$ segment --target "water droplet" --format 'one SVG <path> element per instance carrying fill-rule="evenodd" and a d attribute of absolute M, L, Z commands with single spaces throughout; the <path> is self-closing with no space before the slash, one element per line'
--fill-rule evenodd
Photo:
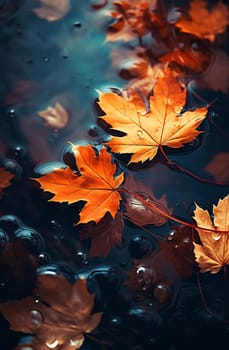
<path fill-rule="evenodd" d="M 13 215 L 4 215 L 0 217 L 0 227 L 7 232 L 13 233 L 12 232 L 18 228 L 23 225 L 22 224 L 21 220 L 17 217 Z"/>
<path fill-rule="evenodd" d="M 49 58 L 48 57 L 44 57 L 43 60 L 45 63 L 49 62 Z"/>
<path fill-rule="evenodd" d="M 221 234 L 217 232 L 213 232 L 215 233 L 212 233 L 212 239 L 215 241 L 217 241 L 221 239 Z"/>
<path fill-rule="evenodd" d="M 80 21 L 77 21 L 73 24 L 74 28 L 81 28 L 82 25 Z"/>
<path fill-rule="evenodd" d="M 42 325 L 43 321 L 43 315 L 37 310 L 32 310 L 30 313 L 31 317 L 31 321 L 32 325 L 36 328 L 38 328 Z"/>
<path fill-rule="evenodd" d="M 174 239 L 176 235 L 176 234 L 175 230 L 171 230 L 168 234 L 167 239 L 168 240 L 170 241 Z"/>
<path fill-rule="evenodd" d="M 10 108 L 8 112 L 8 116 L 11 118 L 15 117 L 16 113 L 15 109 L 14 108 Z"/>
<path fill-rule="evenodd" d="M 44 242 L 42 236 L 36 231 L 29 227 L 24 227 L 15 231 L 15 235 L 17 239 L 23 240 L 29 249 L 31 249 L 32 252 L 39 252 L 43 249 L 44 245 Z"/>
<path fill-rule="evenodd" d="M 82 344 L 84 340 L 83 336 L 82 338 L 78 339 L 79 340 L 74 340 L 70 339 L 69 342 L 70 346 L 74 347 L 75 348 L 74 350 L 77 348 L 78 349 Z"/>
<path fill-rule="evenodd" d="M 136 134 L 139 139 L 144 139 L 144 132 L 141 130 L 137 130 Z"/>
<path fill-rule="evenodd" d="M 142 236 L 139 235 L 132 238 L 129 244 L 129 250 L 132 257 L 137 259 L 141 258 L 146 255 L 150 255 L 151 254 L 154 247 L 155 247 L 154 243 L 150 238 L 143 236 Z"/>
<path fill-rule="evenodd" d="M 37 295 L 33 297 L 33 299 L 35 303 L 35 304 L 39 304 L 40 300 L 40 299 L 39 295 Z"/>
<path fill-rule="evenodd" d="M 167 302 L 171 295 L 171 291 L 167 283 L 165 282 L 163 282 L 155 286 L 154 291 L 154 295 L 157 300 L 161 303 Z"/>
<path fill-rule="evenodd" d="M 39 253 L 38 259 L 39 257 L 39 262 L 42 266 L 43 265 L 50 263 L 51 259 L 49 255 L 45 253 L 41 253 L 40 255 Z"/>
<path fill-rule="evenodd" d="M 143 265 L 139 265 L 138 267 L 137 265 L 136 274 L 137 282 L 142 291 L 145 291 L 152 287 L 152 284 L 155 283 L 156 279 L 156 271 L 151 268 L 146 267 Z"/>
<path fill-rule="evenodd" d="M 81 251 L 77 251 L 76 254 L 77 263 L 82 266 L 83 265 L 87 265 L 88 263 L 88 258 L 85 252 Z"/>
<path fill-rule="evenodd" d="M 52 349 L 56 348 L 59 344 L 58 338 L 57 340 L 55 337 L 52 337 L 51 339 L 46 342 L 46 346 L 51 349 Z"/>

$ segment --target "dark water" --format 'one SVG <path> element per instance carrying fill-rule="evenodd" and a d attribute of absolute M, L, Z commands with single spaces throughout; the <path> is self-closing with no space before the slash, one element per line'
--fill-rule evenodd
<path fill-rule="evenodd" d="M 107 257 L 89 257 L 90 239 L 80 242 L 78 229 L 74 225 L 79 207 L 76 203 L 70 206 L 47 202 L 48 198 L 30 178 L 51 169 L 50 162 L 63 162 L 63 156 L 68 150 L 67 141 L 83 143 L 94 142 L 99 143 L 108 136 L 97 124 L 98 110 L 96 106 L 97 91 L 110 87 L 121 88 L 127 83 L 119 75 L 120 67 L 112 65 L 112 52 L 116 50 L 121 53 L 129 49 L 126 43 L 105 43 L 106 29 L 110 23 L 110 18 L 104 14 L 106 9 L 93 10 L 92 6 L 95 1 L 71 1 L 71 10 L 61 20 L 50 22 L 39 18 L 30 11 L 35 6 L 28 0 L 0 1 L 1 84 L 0 88 L 1 104 L 0 155 L 1 165 L 10 170 L 15 176 L 13 183 L 5 192 L 0 201 L 1 254 L 0 263 L 0 302 L 32 296 L 39 273 L 62 274 L 72 282 L 81 275 L 87 276 L 89 288 L 96 294 L 95 310 L 104 312 L 102 321 L 92 336 L 99 341 L 87 338 L 81 349 L 129 349 L 134 350 L 149 349 L 168 350 L 213 348 L 229 341 L 229 289 L 228 274 L 220 273 L 216 275 L 202 274 L 198 282 L 197 266 L 193 262 L 192 245 L 190 239 L 190 232 L 171 221 L 159 228 L 151 225 L 148 230 L 161 237 L 165 237 L 175 230 L 175 235 L 170 235 L 170 246 L 161 246 L 160 241 L 132 223 L 125 221 L 122 246 L 113 249 Z M 228 193 L 228 187 L 200 181 L 169 166 L 159 159 L 151 164 L 136 168 L 123 166 L 127 174 L 132 175 L 151 189 L 158 199 L 165 194 L 172 214 L 190 223 L 195 201 L 208 210 Z M 228 93 L 207 89 L 199 91 L 200 97 L 210 103 L 216 99 L 210 109 L 209 117 L 203 126 L 204 134 L 195 142 L 180 150 L 167 152 L 171 159 L 201 177 L 215 181 L 214 177 L 206 169 L 214 157 L 222 153 L 228 155 L 228 135 L 229 116 Z M 37 112 L 55 104 L 58 100 L 69 113 L 69 122 L 62 130 L 54 131 L 46 127 Z M 14 349 L 23 335 L 10 330 L 8 322 L 1 315 L 0 340 L 0 350 Z M 229 175 L 225 160 L 214 163 L 214 173 L 221 182 L 227 182 Z M 160 251 L 161 255 L 159 259 L 162 275 L 160 281 L 152 288 L 150 284 L 156 269 L 153 264 L 152 254 Z M 228 33 L 214 50 L 228 55 Z M 148 266 L 136 283 L 136 265 Z M 200 102 L 191 93 L 189 104 Z M 194 264 L 194 272 L 186 274 L 183 270 L 192 269 Z M 182 261 L 183 256 L 190 258 L 191 262 Z"/>

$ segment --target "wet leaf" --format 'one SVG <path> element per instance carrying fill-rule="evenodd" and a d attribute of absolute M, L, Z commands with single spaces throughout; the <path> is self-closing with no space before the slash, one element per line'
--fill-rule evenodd
<path fill-rule="evenodd" d="M 60 19 L 66 15 L 70 9 L 70 0 L 40 0 L 41 7 L 34 9 L 33 8 L 33 12 L 39 17 L 47 20 L 51 22 L 51 21 L 55 21 Z"/>
<path fill-rule="evenodd" d="M 223 182 L 228 183 L 229 181 L 229 152 L 220 152 L 213 156 L 213 157 L 209 163 L 207 165 L 204 170 L 208 172 L 209 174 L 213 175 L 216 180 L 220 182 Z"/>
<path fill-rule="evenodd" d="M 165 195 L 158 199 L 156 199 L 151 189 L 142 183 L 136 180 L 132 177 L 128 176 L 125 179 L 123 186 L 127 191 L 139 194 L 147 202 L 152 203 L 163 212 L 165 213 L 165 215 L 161 214 L 156 209 L 154 210 L 150 207 L 146 207 L 145 203 L 141 202 L 140 198 L 136 198 L 134 195 L 128 194 L 125 195 L 125 200 L 124 204 L 125 210 L 125 216 L 132 222 L 139 226 L 153 225 L 157 226 L 161 226 L 168 221 L 167 214 L 171 213 L 170 212 Z"/>
<path fill-rule="evenodd" d="M 35 180 L 39 182 L 43 190 L 51 192 L 55 194 L 53 198 L 49 201 L 73 203 L 80 201 L 85 201 L 86 203 L 81 211 L 79 223 L 86 223 L 90 221 L 94 221 L 98 223 L 108 211 L 114 219 L 118 210 L 121 197 L 117 190 L 125 178 L 123 172 L 114 178 L 117 169 L 116 165 L 112 163 L 112 156 L 103 147 L 97 155 L 91 145 L 85 146 L 78 146 L 72 145 L 72 149 L 80 175 L 78 175 L 68 167 L 64 169 L 58 169 Z"/>
<path fill-rule="evenodd" d="M 93 222 L 87 224 L 82 230 L 79 236 L 83 239 L 88 237 L 92 238 L 90 253 L 91 256 L 106 256 L 110 253 L 111 249 L 117 246 L 121 246 L 122 240 L 122 233 L 124 226 L 123 220 L 120 212 L 118 212 L 114 218 L 115 219 L 111 219 L 111 217 L 106 215 L 96 226 Z"/>
<path fill-rule="evenodd" d="M 219 200 L 217 206 L 213 205 L 213 215 L 214 219 L 212 220 L 208 211 L 203 209 L 197 205 L 193 217 L 197 224 L 201 228 L 197 228 L 198 233 L 202 244 L 194 243 L 194 252 L 196 260 L 200 268 L 203 273 L 208 271 L 214 274 L 218 272 L 221 268 L 229 263 L 229 222 L 228 218 L 229 214 L 229 194 L 227 196 Z M 204 231 L 204 228 L 209 229 Z"/>
<path fill-rule="evenodd" d="M 185 103 L 186 95 L 186 90 L 181 88 L 180 84 L 171 72 L 167 72 L 165 77 L 158 79 L 154 89 L 154 94 L 150 99 L 150 111 L 144 115 L 138 110 L 141 110 L 140 106 L 136 105 L 113 93 L 104 93 L 100 94 L 99 105 L 106 114 L 100 118 L 110 125 L 112 130 L 117 130 L 123 132 L 126 136 L 113 136 L 111 141 L 106 143 L 114 153 L 132 153 L 131 159 L 129 163 L 138 162 L 143 162 L 147 160 L 152 160 L 163 145 L 174 148 L 180 148 L 186 143 L 192 140 L 201 133 L 197 128 L 206 117 L 207 108 L 199 108 L 194 111 L 186 111 L 181 116 L 181 110 Z"/>
<path fill-rule="evenodd" d="M 11 182 L 14 177 L 14 175 L 4 168 L 2 166 L 0 169 L 0 198 L 1 198 L 3 194 L 3 190 L 8 187 L 10 186 Z"/>
<path fill-rule="evenodd" d="M 215 40 L 215 36 L 224 32 L 229 23 L 229 10 L 228 6 L 221 1 L 217 3 L 209 10 L 207 7 L 207 2 L 204 0 L 192 0 L 190 4 L 190 8 L 188 12 L 188 17 L 182 15 L 176 24 L 176 26 L 183 32 L 189 33 L 194 35 L 203 39 L 207 39 L 213 42 Z"/>
<path fill-rule="evenodd" d="M 37 114 L 45 121 L 45 125 L 48 126 L 48 127 L 56 130 L 61 129 L 65 127 L 69 120 L 69 115 L 65 108 L 58 102 L 57 102 L 54 107 L 47 107 L 47 109 L 40 111 Z"/>
<path fill-rule="evenodd" d="M 37 350 L 41 350 L 53 348 L 64 350 L 71 350 L 80 348 L 84 341 L 84 337 L 85 333 L 89 333 L 97 327 L 100 321 L 102 314 L 98 313 L 91 314 L 94 304 L 94 295 L 88 292 L 86 280 L 79 279 L 72 286 L 62 275 L 40 275 L 38 278 L 38 286 L 35 292 L 39 297 L 39 302 L 35 303 L 32 296 L 19 300 L 12 300 L 6 303 L 0 304 L 0 309 L 4 316 L 9 321 L 11 330 L 32 334 L 35 336 L 33 344 Z"/>

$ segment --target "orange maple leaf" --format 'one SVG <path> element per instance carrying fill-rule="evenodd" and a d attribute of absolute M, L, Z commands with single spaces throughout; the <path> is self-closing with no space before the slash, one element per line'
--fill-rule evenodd
<path fill-rule="evenodd" d="M 1 197 L 4 189 L 10 186 L 11 182 L 14 177 L 14 175 L 4 168 L 0 168 L 0 199 Z"/>
<path fill-rule="evenodd" d="M 102 313 L 95 313 L 91 314 L 94 304 L 94 295 L 89 293 L 87 289 L 87 282 L 83 279 L 79 279 L 72 286 L 63 276 L 44 275 L 38 276 L 38 286 L 35 292 L 39 295 L 41 302 L 35 304 L 33 296 L 26 297 L 20 300 L 12 300 L 0 305 L 0 309 L 6 319 L 10 322 L 10 326 L 12 330 L 35 335 L 32 341 L 35 350 L 44 350 L 52 348 L 60 349 L 64 350 L 79 349 L 84 342 L 85 334 L 94 330 L 98 325 L 101 319 Z"/>
<path fill-rule="evenodd" d="M 196 260 L 200 268 L 202 273 L 209 271 L 214 274 L 218 272 L 221 268 L 229 263 L 229 194 L 227 196 L 219 200 L 217 206 L 213 205 L 213 211 L 214 219 L 212 222 L 209 212 L 196 205 L 193 217 L 197 224 L 201 228 L 197 228 L 198 233 L 202 244 L 194 243 L 194 252 Z M 203 230 L 206 228 L 208 230 Z"/>
<path fill-rule="evenodd" d="M 192 0 L 190 4 L 189 14 L 189 18 L 184 17 L 186 16 L 181 16 L 176 25 L 183 32 L 189 33 L 199 37 L 203 39 L 208 39 L 213 42 L 215 39 L 215 35 L 220 34 L 224 32 L 229 23 L 229 9 L 221 0 L 213 6 L 211 10 L 206 9 L 207 5 L 206 0 Z"/>
<path fill-rule="evenodd" d="M 114 93 L 104 93 L 100 94 L 99 106 L 107 115 L 99 117 L 107 122 L 111 126 L 111 130 L 117 130 L 123 132 L 125 136 L 114 136 L 107 144 L 114 153 L 133 153 L 129 163 L 151 160 L 156 156 L 159 148 L 161 149 L 163 145 L 174 148 L 181 148 L 183 144 L 192 141 L 201 131 L 195 130 L 206 117 L 207 108 L 199 108 L 194 111 L 187 111 L 181 114 L 182 107 L 184 106 L 186 97 L 186 90 L 181 88 L 180 84 L 169 70 L 163 78 L 158 79 L 154 89 L 154 95 L 150 97 L 150 111 L 144 115 L 140 112 L 143 106 L 136 105 L 132 102 L 128 101 Z"/>
<path fill-rule="evenodd" d="M 81 211 L 79 223 L 86 223 L 90 221 L 95 221 L 96 223 L 102 219 L 108 211 L 114 219 L 118 210 L 121 197 L 119 193 L 116 189 L 120 186 L 124 179 L 124 174 L 122 173 L 114 178 L 117 169 L 116 165 L 112 163 L 112 156 L 107 152 L 105 148 L 102 148 L 97 155 L 91 145 L 83 146 L 78 146 L 72 145 L 72 149 L 80 175 L 78 175 L 68 167 L 63 169 L 59 168 L 35 180 L 39 182 L 43 190 L 51 192 L 55 194 L 49 201 L 62 202 L 66 202 L 70 204 L 79 201 L 85 201 L 86 203 Z"/>

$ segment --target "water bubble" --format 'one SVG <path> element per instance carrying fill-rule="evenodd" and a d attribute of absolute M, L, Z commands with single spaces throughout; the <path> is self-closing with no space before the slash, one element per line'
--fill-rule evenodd
<path fill-rule="evenodd" d="M 212 234 L 212 239 L 215 241 L 219 241 L 221 239 L 222 235 L 220 233 L 216 232 L 215 232 L 213 233 Z"/>
<path fill-rule="evenodd" d="M 60 340 L 56 339 L 56 337 L 52 336 L 54 337 L 50 337 L 48 341 L 46 342 L 46 346 L 51 349 L 53 349 L 55 348 L 59 345 L 59 341 Z"/>
<path fill-rule="evenodd" d="M 77 28 L 81 28 L 82 24 L 80 21 L 76 21 L 75 23 L 74 21 L 73 27 L 79 29 Z"/>
<path fill-rule="evenodd" d="M 168 233 L 167 240 L 171 241 L 172 240 L 176 237 L 176 233 L 175 230 L 172 230 Z"/>
<path fill-rule="evenodd" d="M 98 126 L 96 125 L 91 125 L 88 129 L 88 135 L 91 137 L 98 137 L 99 133 L 99 131 L 100 131 Z"/>
<path fill-rule="evenodd" d="M 138 259 L 141 258 L 146 255 L 150 255 L 153 249 L 153 243 L 151 239 L 147 237 L 138 235 L 132 238 L 129 244 L 129 249 L 131 256 Z"/>
<path fill-rule="evenodd" d="M 40 311 L 36 310 L 31 310 L 30 314 L 31 316 L 31 321 L 32 325 L 36 328 L 38 328 L 42 325 L 43 321 L 43 316 Z"/>
<path fill-rule="evenodd" d="M 139 139 L 144 139 L 144 132 L 141 130 L 137 130 L 136 135 Z"/>
<path fill-rule="evenodd" d="M 0 217 L 0 227 L 7 232 L 11 233 L 13 232 L 21 226 L 22 226 L 22 224 L 21 220 L 17 217 L 13 215 L 7 214 L 9 215 L 4 215 Z"/>
<path fill-rule="evenodd" d="M 17 176 L 21 176 L 21 175 L 23 171 L 22 167 L 18 164 L 16 160 L 8 158 L 5 158 L 3 161 L 3 166 L 8 170 Z"/>
<path fill-rule="evenodd" d="M 44 265 L 50 263 L 51 259 L 49 255 L 46 253 L 40 253 L 39 256 L 38 255 L 40 265 Z"/>
<path fill-rule="evenodd" d="M 145 267 L 144 265 L 138 265 L 136 269 L 136 276 L 137 282 L 142 291 L 145 291 L 151 288 L 153 283 L 155 283 L 157 275 L 156 274 L 155 270 L 152 268 Z"/>
<path fill-rule="evenodd" d="M 69 345 L 75 348 L 74 350 L 79 348 L 81 346 L 84 339 L 83 337 L 77 340 L 74 340 L 70 339 L 69 341 Z"/>
<path fill-rule="evenodd" d="M 76 260 L 78 261 L 76 261 L 79 265 L 83 266 L 81 265 L 87 265 L 88 263 L 88 258 L 85 252 L 81 251 L 77 251 L 76 254 Z"/>
<path fill-rule="evenodd" d="M 41 251 L 44 247 L 44 242 L 42 236 L 36 231 L 29 227 L 24 227 L 15 231 L 15 235 L 17 239 L 23 240 L 30 250 L 31 248 L 32 252 L 34 252 L 36 253 Z"/>
<path fill-rule="evenodd" d="M 10 108 L 8 112 L 8 116 L 11 118 L 15 117 L 16 113 L 15 109 L 14 108 Z"/>
<path fill-rule="evenodd" d="M 12 155 L 17 157 L 21 157 L 24 156 L 25 152 L 25 151 L 24 147 L 20 145 L 17 145 L 13 147 L 12 150 Z"/>
<path fill-rule="evenodd" d="M 43 62 L 47 63 L 48 61 L 49 63 L 49 58 L 48 57 L 44 57 L 43 60 Z"/>
<path fill-rule="evenodd" d="M 0 252 L 4 251 L 7 247 L 9 243 L 9 238 L 5 231 L 0 228 Z"/>
<path fill-rule="evenodd" d="M 170 288 L 166 282 L 162 282 L 158 284 L 157 284 L 154 289 L 154 295 L 157 300 L 161 303 L 163 303 L 167 302 L 171 295 L 171 291 Z"/>

